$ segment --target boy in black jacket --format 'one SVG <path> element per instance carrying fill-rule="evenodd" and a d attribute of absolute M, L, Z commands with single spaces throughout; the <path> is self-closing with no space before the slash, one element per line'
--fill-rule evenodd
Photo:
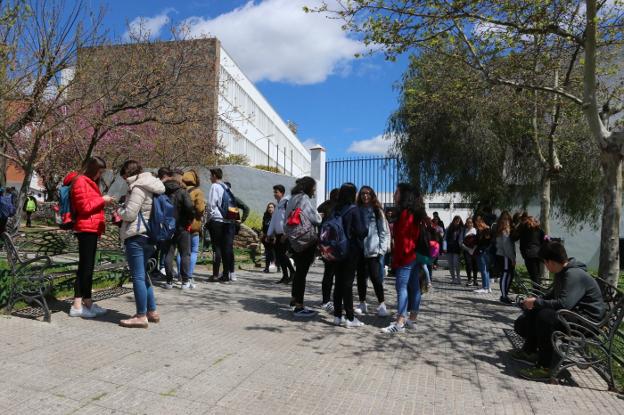
<path fill-rule="evenodd" d="M 573 258 L 569 258 L 562 244 L 555 242 L 545 243 L 540 249 L 539 256 L 549 271 L 555 274 L 553 285 L 550 291 L 542 297 L 529 297 L 523 301 L 522 306 L 526 312 L 515 321 L 515 331 L 526 340 L 522 349 L 513 351 L 510 356 L 515 360 L 536 365 L 535 367 L 525 368 L 519 372 L 522 377 L 532 380 L 546 380 L 550 378 L 550 372 L 553 362 L 553 349 L 551 338 L 553 332 L 562 328 L 561 322 L 557 319 L 556 311 L 562 309 L 571 310 L 594 321 L 599 321 L 603 316 L 606 309 L 598 283 L 586 271 L 586 266 Z"/>

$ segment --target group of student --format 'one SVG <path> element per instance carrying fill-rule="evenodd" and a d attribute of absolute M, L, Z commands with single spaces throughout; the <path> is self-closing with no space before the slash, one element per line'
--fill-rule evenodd
<path fill-rule="evenodd" d="M 383 281 L 386 273 L 386 264 L 390 265 L 396 277 L 396 288 L 398 299 L 397 319 L 381 331 L 388 333 L 404 332 L 406 326 L 413 327 L 420 307 L 421 293 L 420 283 L 423 278 L 430 283 L 429 277 L 423 277 L 425 268 L 433 263 L 430 251 L 429 220 L 425 212 L 419 192 L 411 185 L 402 183 L 397 186 L 394 198 L 396 209 L 389 220 L 373 188 L 365 185 L 358 190 L 353 183 L 346 183 L 330 192 L 330 198 L 316 208 L 312 200 L 316 191 L 316 181 L 309 176 L 298 179 L 288 197 L 284 186 L 276 185 L 273 189 L 277 204 L 269 203 L 263 218 L 262 240 L 267 252 L 265 272 L 269 270 L 273 260 L 282 274 L 278 283 L 292 283 L 291 306 L 295 317 L 313 317 L 318 313 L 304 305 L 304 298 L 307 273 L 319 252 L 324 264 L 321 308 L 334 316 L 334 324 L 351 328 L 365 325 L 355 317 L 368 314 L 367 292 L 369 279 L 372 284 L 378 304 L 376 314 L 384 318 L 390 315 L 386 305 Z M 353 284 L 357 281 L 359 305 L 354 307 Z M 294 261 L 294 267 L 288 256 L 289 251 Z"/>
<path fill-rule="evenodd" d="M 113 208 L 131 275 L 136 306 L 136 314 L 130 318 L 121 320 L 120 326 L 132 328 L 147 328 L 149 323 L 157 323 L 161 320 L 157 309 L 152 280 L 148 272 L 148 261 L 155 260 L 162 266 L 161 271 L 166 279 L 164 288 L 173 289 L 175 277 L 180 278 L 182 291 L 195 288 L 193 276 L 199 252 L 200 236 L 202 232 L 209 232 L 213 250 L 213 266 L 212 281 L 230 282 L 236 280 L 233 247 L 234 236 L 240 221 L 237 200 L 232 193 L 229 185 L 223 182 L 223 171 L 217 168 L 210 170 L 211 185 L 207 200 L 201 188 L 198 174 L 193 169 L 185 172 L 164 168 L 159 169 L 156 176 L 144 170 L 137 160 L 128 160 L 121 166 L 119 174 L 127 184 L 127 194 L 118 200 L 108 195 L 102 195 L 99 184 L 100 179 L 107 166 L 105 160 L 99 157 L 93 157 L 88 160 L 82 172 L 71 172 L 63 179 L 63 185 L 71 189 L 69 195 L 71 206 L 70 224 L 79 242 L 79 262 L 74 289 L 74 300 L 69 313 L 72 317 L 94 318 L 108 312 L 92 301 L 91 297 L 93 276 L 98 240 L 105 230 L 105 206 Z M 163 233 L 167 236 L 161 240 L 156 236 Z M 152 223 L 157 216 L 160 223 Z"/>

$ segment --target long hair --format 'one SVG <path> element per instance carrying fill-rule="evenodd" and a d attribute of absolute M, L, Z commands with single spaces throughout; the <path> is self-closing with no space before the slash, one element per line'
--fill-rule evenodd
<path fill-rule="evenodd" d="M 83 169 L 83 174 L 93 180 L 102 169 L 106 169 L 107 165 L 104 159 L 98 156 L 93 156 L 88 159 L 84 164 Z"/>
<path fill-rule="evenodd" d="M 531 229 L 536 229 L 540 227 L 540 223 L 535 217 L 531 216 L 527 216 L 524 221 L 524 225 L 528 228 Z"/>
<path fill-rule="evenodd" d="M 340 209 L 347 206 L 354 204 L 356 200 L 357 188 L 353 183 L 344 183 L 339 190 L 337 204 L 336 209 Z"/>
<path fill-rule="evenodd" d="M 450 225 L 449 226 L 449 230 L 451 230 L 453 231 L 460 228 L 464 226 L 464 224 L 460 216 L 459 215 L 455 215 L 457 216 L 454 216 L 452 221 Z"/>
<path fill-rule="evenodd" d="M 485 222 L 482 217 L 483 216 L 477 215 L 474 221 L 474 225 L 478 232 L 479 231 L 483 231 L 489 229 L 489 227 Z"/>
<path fill-rule="evenodd" d="M 423 202 L 419 191 L 413 186 L 407 183 L 399 183 L 397 186 L 397 191 L 399 195 L 399 204 L 398 208 L 401 213 L 406 210 L 414 216 L 419 221 L 425 219 L 427 215 L 425 211 Z"/>
<path fill-rule="evenodd" d="M 509 219 L 505 217 L 502 218 L 501 217 L 497 223 L 496 230 L 496 236 L 501 236 L 503 235 L 505 231 L 506 231 L 508 235 L 511 231 L 511 223 Z"/>
<path fill-rule="evenodd" d="M 120 175 L 126 178 L 130 177 L 135 176 L 143 172 L 143 169 L 139 162 L 135 160 L 126 160 L 123 164 L 120 170 Z"/>
<path fill-rule="evenodd" d="M 303 193 L 307 195 L 311 198 L 314 196 L 314 189 L 316 185 L 316 182 L 314 178 L 308 176 L 304 176 L 304 177 L 297 179 L 294 186 L 291 191 L 291 195 L 294 195 Z"/>
<path fill-rule="evenodd" d="M 383 211 L 383 208 L 373 188 L 369 186 L 362 186 L 359 191 L 357 197 L 357 206 L 364 206 L 364 203 L 362 199 L 362 192 L 367 191 L 369 192 L 371 198 L 370 203 L 377 219 L 379 219 Z"/>

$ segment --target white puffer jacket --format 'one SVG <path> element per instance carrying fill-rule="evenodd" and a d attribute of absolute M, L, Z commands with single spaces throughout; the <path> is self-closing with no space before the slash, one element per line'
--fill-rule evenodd
<path fill-rule="evenodd" d="M 146 228 L 144 223 L 139 217 L 139 212 L 141 212 L 146 224 L 150 217 L 152 205 L 153 194 L 163 194 L 165 191 L 165 187 L 161 180 L 155 177 L 150 172 L 145 172 L 138 175 L 127 178 L 127 181 L 129 189 L 124 206 L 118 210 L 123 220 L 120 230 L 120 236 L 122 241 L 134 236 L 146 233 Z"/>

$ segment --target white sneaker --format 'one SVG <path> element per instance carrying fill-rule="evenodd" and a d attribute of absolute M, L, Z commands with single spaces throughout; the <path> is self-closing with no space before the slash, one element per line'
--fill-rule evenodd
<path fill-rule="evenodd" d="M 164 267 L 160 269 L 159 272 L 164 276 L 166 276 L 166 271 Z"/>
<path fill-rule="evenodd" d="M 478 289 L 473 291 L 475 292 L 473 293 L 482 294 L 487 293 L 487 289 Z"/>
<path fill-rule="evenodd" d="M 346 319 L 345 326 L 347 328 L 356 328 L 364 326 L 365 324 L 357 319 L 358 318 L 354 318 L 353 321 L 347 320 Z"/>
<path fill-rule="evenodd" d="M 85 306 L 81 307 L 80 309 L 76 309 L 72 306 L 69 313 L 70 317 L 78 317 L 91 319 L 96 317 L 96 313 Z"/>
<path fill-rule="evenodd" d="M 342 317 L 334 317 L 334 319 L 333 324 L 337 326 L 345 325 L 346 324 L 346 320 L 344 316 Z"/>
<path fill-rule="evenodd" d="M 405 332 L 405 328 L 404 326 L 400 326 L 395 322 L 384 328 L 383 327 L 381 331 L 384 333 L 390 333 L 388 334 L 397 333 L 401 333 Z"/>
<path fill-rule="evenodd" d="M 90 311 L 94 312 L 96 316 L 101 316 L 107 313 L 108 311 L 109 310 L 105 309 L 94 303 L 93 302 L 91 308 L 90 306 Z"/>
<path fill-rule="evenodd" d="M 236 281 L 237 279 L 236 275 L 233 271 L 231 274 L 230 272 L 230 281 Z"/>
<path fill-rule="evenodd" d="M 417 321 L 416 320 L 412 320 L 408 318 L 408 319 L 405 320 L 405 325 L 410 329 L 415 329 Z"/>
<path fill-rule="evenodd" d="M 492 290 L 489 288 L 485 290 L 485 293 L 492 293 Z"/>
<path fill-rule="evenodd" d="M 191 285 L 190 282 L 186 282 L 181 285 L 181 289 L 184 290 L 189 290 L 191 289 Z"/>
<path fill-rule="evenodd" d="M 196 282 L 195 284 L 193 279 L 189 280 L 188 285 L 189 283 L 189 289 L 195 289 L 196 287 Z"/>
<path fill-rule="evenodd" d="M 354 309 L 354 313 L 358 315 L 363 315 L 367 313 L 367 303 L 363 302 L 361 302 L 359 306 Z"/>
<path fill-rule="evenodd" d="M 389 314 L 385 305 L 385 303 L 381 303 L 377 309 L 377 316 L 382 317 L 387 317 Z"/>
<path fill-rule="evenodd" d="M 321 305 L 321 309 L 325 311 L 330 314 L 333 314 L 334 309 L 333 302 L 330 301 L 326 303 Z"/>
<path fill-rule="evenodd" d="M 354 314 L 360 316 L 364 315 L 363 311 L 358 307 L 355 307 L 354 310 Z"/>
<path fill-rule="evenodd" d="M 164 286 L 165 289 L 172 289 L 173 287 L 173 283 L 165 283 Z"/>

